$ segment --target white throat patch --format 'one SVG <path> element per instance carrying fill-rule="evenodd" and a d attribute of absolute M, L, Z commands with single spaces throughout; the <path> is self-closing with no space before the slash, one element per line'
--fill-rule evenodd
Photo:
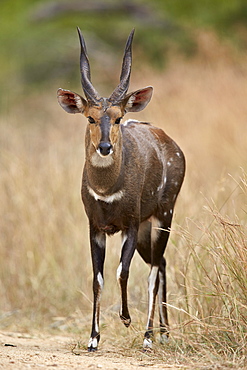
<path fill-rule="evenodd" d="M 113 161 L 112 153 L 108 154 L 110 155 L 104 156 L 100 155 L 100 154 L 97 150 L 91 157 L 90 159 L 92 166 L 97 167 L 108 167 L 113 164 L 114 159 Z"/>

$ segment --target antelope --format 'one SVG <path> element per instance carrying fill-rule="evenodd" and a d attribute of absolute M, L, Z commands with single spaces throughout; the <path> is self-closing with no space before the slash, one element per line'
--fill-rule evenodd
<path fill-rule="evenodd" d="M 156 297 L 158 293 L 161 344 L 168 340 L 169 330 L 166 302 L 166 262 L 163 255 L 168 241 L 174 206 L 183 181 L 185 170 L 185 161 L 183 153 L 176 143 L 161 129 L 148 123 L 130 119 L 121 123 L 123 116 L 129 112 L 138 112 L 144 109 L 151 99 L 153 88 L 150 86 L 128 93 L 132 60 L 132 45 L 134 30 L 130 33 L 125 47 L 119 84 L 108 98 L 101 97 L 93 86 L 90 75 L 90 67 L 84 39 L 79 28 L 78 29 L 81 50 L 80 61 L 81 82 L 85 98 L 69 90 L 59 89 L 57 95 L 59 104 L 68 113 L 83 113 L 88 120 L 85 136 L 85 163 L 83 173 L 81 195 L 89 222 L 90 241 L 93 270 L 93 313 L 91 333 L 88 345 L 88 351 L 92 352 L 97 350 L 100 339 L 99 321 L 100 311 L 100 300 L 104 283 L 104 266 L 106 242 L 106 236 L 121 232 L 122 236 L 122 245 L 120 261 L 117 271 L 117 279 L 120 286 L 121 296 L 120 318 L 125 326 L 129 327 L 131 320 L 128 307 L 127 286 L 130 264 L 136 249 L 145 262 L 151 267 L 148 279 L 148 316 L 143 345 L 145 349 L 152 348 L 154 331 L 153 326 Z"/>

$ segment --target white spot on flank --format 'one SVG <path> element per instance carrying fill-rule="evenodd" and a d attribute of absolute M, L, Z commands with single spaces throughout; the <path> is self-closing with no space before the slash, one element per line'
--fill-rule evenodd
<path fill-rule="evenodd" d="M 168 166 L 171 166 L 171 162 L 169 160 L 167 163 Z"/>
<path fill-rule="evenodd" d="M 158 193 L 163 187 L 163 183 L 162 183 L 158 186 L 157 191 Z"/>
<path fill-rule="evenodd" d="M 98 195 L 92 188 L 88 186 L 88 190 L 90 194 L 96 201 L 101 200 L 99 201 L 103 201 L 107 203 L 112 203 L 119 200 L 123 197 L 124 193 L 122 190 L 119 190 L 119 191 L 108 196 Z"/>
<path fill-rule="evenodd" d="M 172 208 L 171 210 L 170 208 L 170 214 L 174 213 L 173 212 Z"/>
<path fill-rule="evenodd" d="M 179 158 L 180 157 L 180 153 L 178 152 L 176 152 L 176 154 Z"/>
<path fill-rule="evenodd" d="M 167 216 L 167 212 L 165 210 L 164 215 L 165 216 Z"/>
<path fill-rule="evenodd" d="M 106 156 L 102 156 L 98 150 L 95 152 L 94 152 L 90 159 L 91 163 L 94 167 L 108 167 L 113 164 L 114 161 L 112 155 L 111 156 L 112 152 L 108 155 Z"/>

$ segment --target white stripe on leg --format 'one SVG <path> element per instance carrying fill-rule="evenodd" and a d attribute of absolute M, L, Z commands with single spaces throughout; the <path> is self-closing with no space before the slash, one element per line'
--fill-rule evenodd
<path fill-rule="evenodd" d="M 157 276 L 159 268 L 158 266 L 153 266 L 151 269 L 151 271 L 148 280 L 148 285 L 149 301 L 148 314 L 148 318 L 147 323 L 146 330 L 149 330 L 150 328 L 150 319 L 152 318 L 153 321 L 154 306 L 155 300 L 154 292 L 157 278 Z M 152 348 L 152 342 L 151 338 L 144 338 L 143 347 L 146 348 Z"/>
<path fill-rule="evenodd" d="M 148 281 L 149 302 L 149 306 L 148 317 L 147 330 L 152 311 L 153 307 L 154 299 L 154 293 L 155 285 L 157 277 L 158 269 L 159 269 L 158 266 L 153 266 L 151 269 L 151 270 Z"/>

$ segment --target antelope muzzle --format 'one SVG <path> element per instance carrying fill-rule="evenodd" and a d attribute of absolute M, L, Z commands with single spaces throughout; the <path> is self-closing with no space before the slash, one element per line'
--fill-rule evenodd
<path fill-rule="evenodd" d="M 105 156 L 112 154 L 113 150 L 113 147 L 110 140 L 110 127 L 111 129 L 110 117 L 107 115 L 103 115 L 105 116 L 102 116 L 100 125 L 101 133 L 101 138 L 100 142 L 98 146 L 98 151 L 100 155 Z"/>

